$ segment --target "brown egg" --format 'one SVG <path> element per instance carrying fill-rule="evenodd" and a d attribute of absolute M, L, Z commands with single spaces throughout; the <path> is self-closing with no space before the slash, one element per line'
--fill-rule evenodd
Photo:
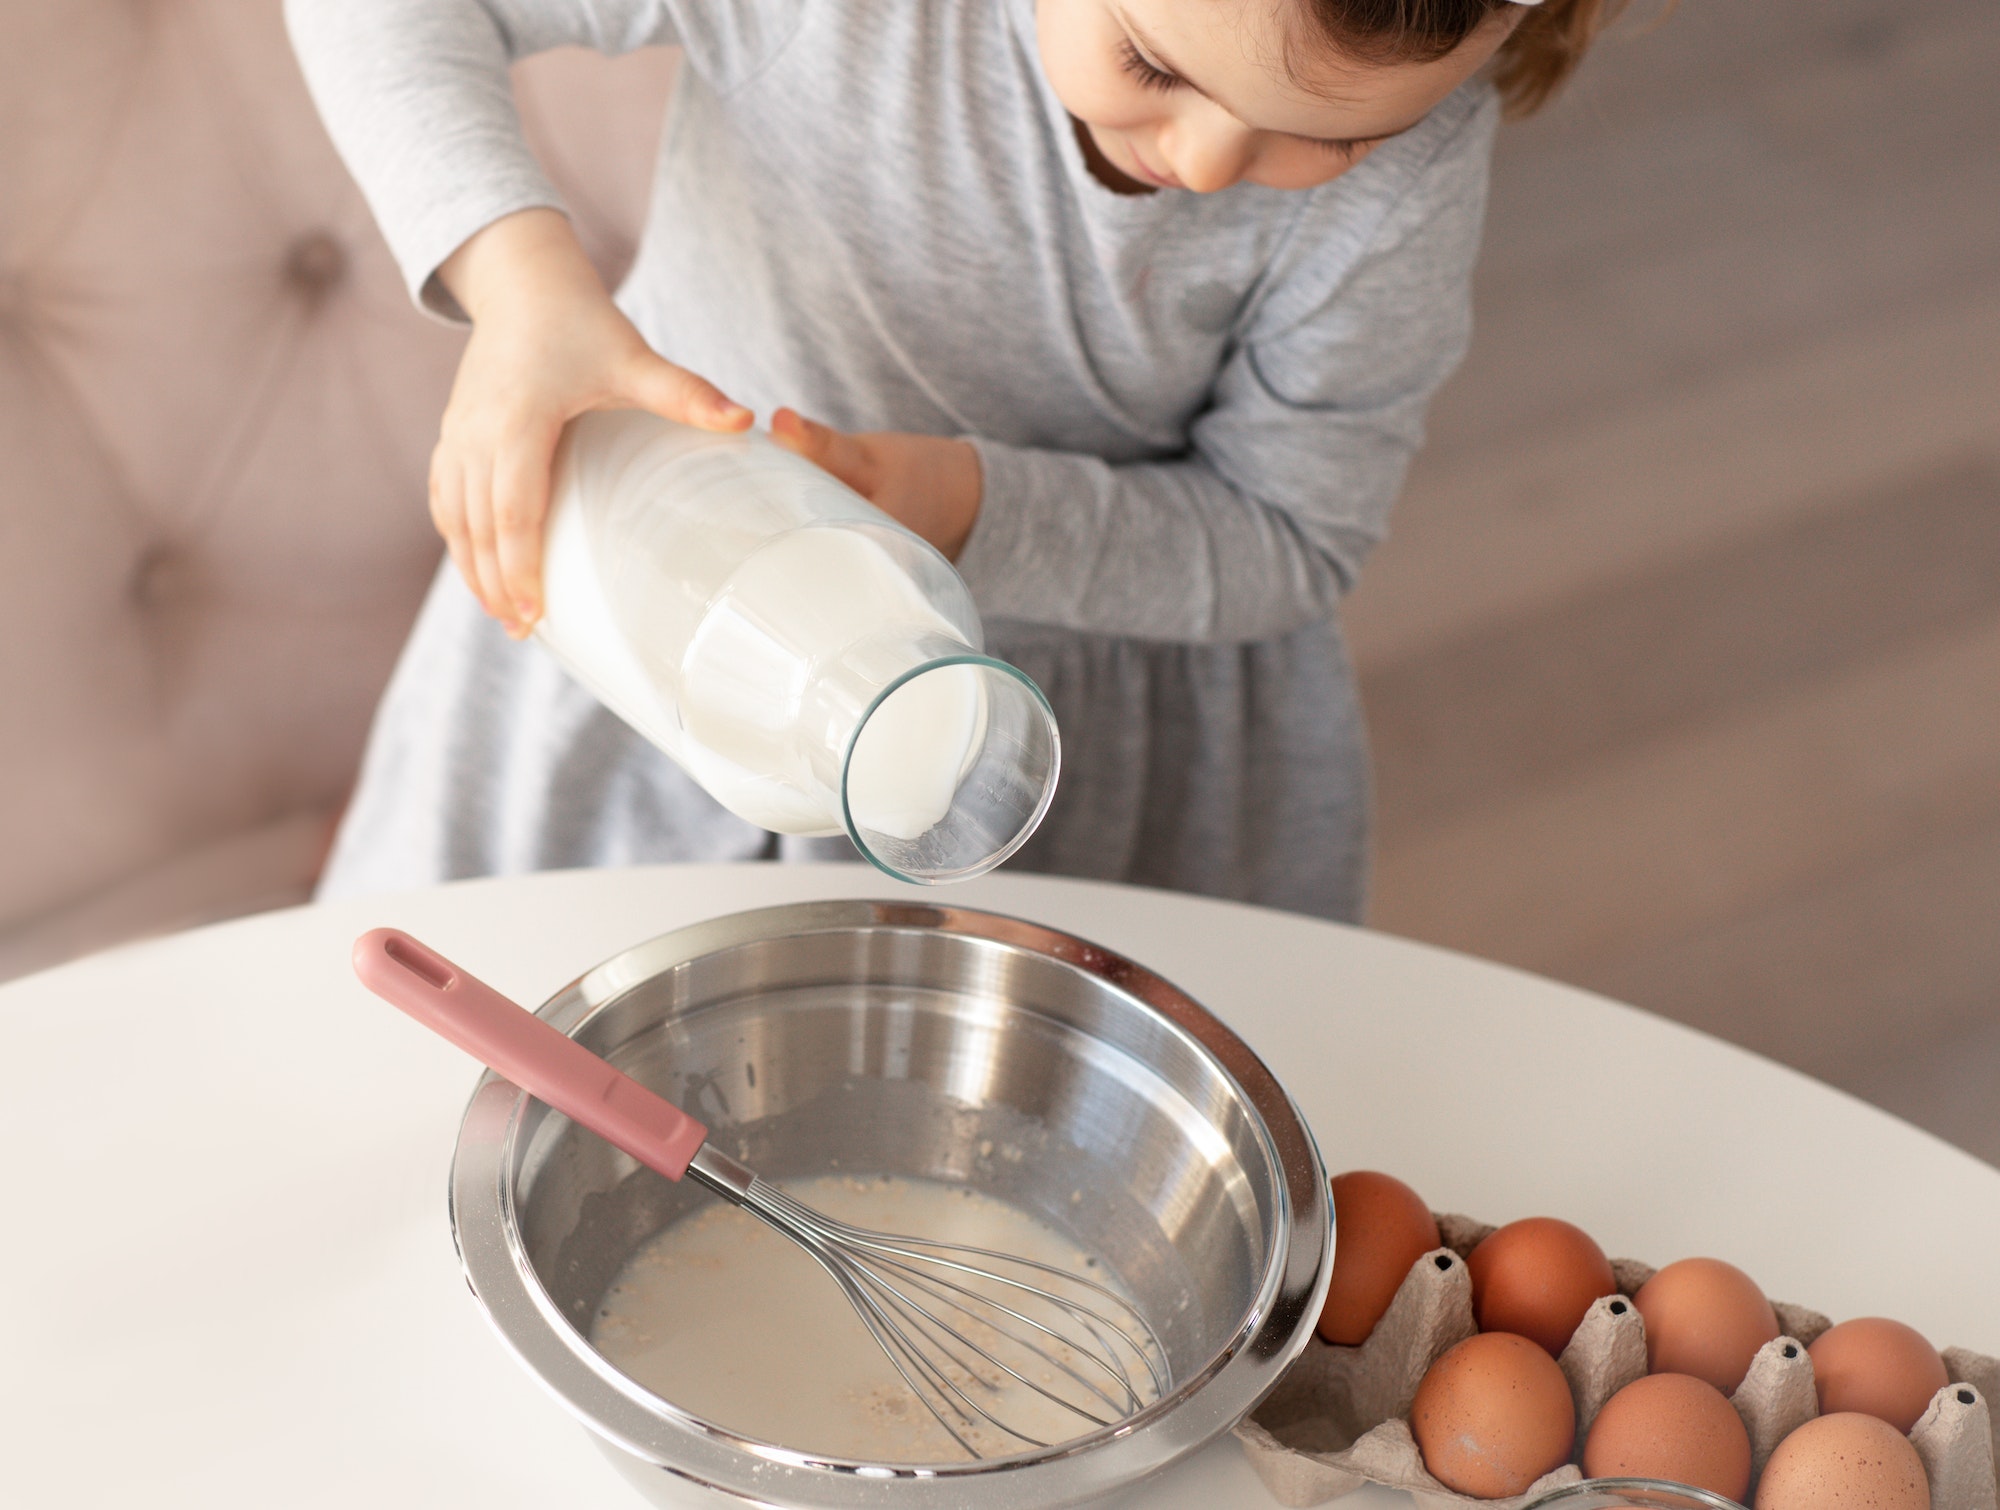
<path fill-rule="evenodd" d="M 1558 1358 L 1594 1300 L 1617 1292 L 1610 1263 L 1596 1242 L 1580 1229 L 1556 1218 L 1538 1217 L 1515 1221 L 1491 1233 L 1467 1258 L 1477 1323 L 1481 1330 L 1507 1332 L 1529 1337 Z"/>
<path fill-rule="evenodd" d="M 1473 1336 L 1443 1354 L 1419 1384 L 1410 1412 L 1411 1427 L 1428 1471 L 1453 1491 L 1479 1498 L 1496 1498 L 1522 1493 L 1537 1479 L 1568 1460 L 1574 1440 L 1574 1402 L 1565 1376 L 1547 1351 L 1528 1339 L 1493 1331 Z"/>
<path fill-rule="evenodd" d="M 1733 1500 L 1742 1500 L 1749 1488 L 1752 1454 L 1747 1428 L 1730 1401 L 1716 1387 L 1690 1375 L 1664 1373 L 1641 1377 L 1607 1400 L 1591 1427 L 1581 1462 L 1586 1477 L 1634 1477 L 1663 1479 L 1704 1488 Z"/>
<path fill-rule="evenodd" d="M 1934 1397 L 1949 1382 L 1942 1357 L 1919 1332 L 1901 1323 L 1883 1318 L 1857 1318 L 1832 1327 L 1809 1347 L 1821 1413 L 1858 1412 L 1876 1416 L 1907 1435 Z"/>
<path fill-rule="evenodd" d="M 1411 1188 L 1387 1174 L 1354 1170 L 1331 1179 L 1335 1224 L 1335 1259 L 1330 1288 L 1316 1328 L 1329 1343 L 1354 1346 L 1365 1340 L 1387 1309 L 1416 1259 L 1442 1245 L 1438 1227 L 1425 1203 Z"/>
<path fill-rule="evenodd" d="M 1780 1442 L 1763 1471 L 1754 1505 L 1756 1510 L 1930 1510 L 1929 1487 L 1920 1457 L 1908 1438 L 1878 1418 L 1858 1413 L 1838 1413 L 1809 1420 Z"/>
<path fill-rule="evenodd" d="M 1641 1287 L 1633 1299 L 1645 1323 L 1649 1373 L 1686 1373 L 1706 1381 L 1729 1396 L 1739 1386 L 1758 1350 L 1780 1334 L 1774 1308 L 1752 1279 L 1742 1271 L 1720 1260 L 1691 1257 L 1666 1266 Z"/>

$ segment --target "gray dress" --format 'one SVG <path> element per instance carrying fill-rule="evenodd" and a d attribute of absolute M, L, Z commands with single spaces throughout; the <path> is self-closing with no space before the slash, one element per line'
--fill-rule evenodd
<path fill-rule="evenodd" d="M 509 59 L 569 42 L 612 52 L 662 42 L 685 48 L 640 253 L 618 300 L 657 349 L 764 414 L 784 403 L 837 426 L 966 436 L 980 449 L 982 512 L 960 561 L 996 653 L 1033 675 L 1054 704 L 1065 742 L 1065 773 L 1053 809 L 1014 866 L 1196 891 L 1346 919 L 1362 909 L 1368 776 L 1360 716 L 1334 612 L 1394 501 L 1430 394 L 1461 357 L 1497 104 L 1474 82 L 1344 176 L 1314 190 L 1116 195 L 1093 179 L 1038 64 L 1030 0 L 289 0 L 291 32 L 323 115 L 424 307 L 458 317 L 434 270 L 466 237 L 504 213 L 560 203 L 524 148 L 506 85 Z M 329 896 L 530 868 L 849 853 L 844 840 L 780 840 L 732 817 L 530 645 L 511 643 L 447 571 L 439 577 L 378 713 L 360 782 L 321 890 Z"/>

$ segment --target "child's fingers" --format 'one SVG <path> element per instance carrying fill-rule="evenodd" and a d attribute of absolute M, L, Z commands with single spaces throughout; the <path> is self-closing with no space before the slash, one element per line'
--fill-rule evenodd
<path fill-rule="evenodd" d="M 466 525 L 462 474 L 455 455 L 441 444 L 434 450 L 430 471 L 428 497 L 431 518 L 466 586 L 478 597 L 480 586 Z"/>
<path fill-rule="evenodd" d="M 873 451 L 864 440 L 807 419 L 788 408 L 780 408 L 773 416 L 771 434 L 777 443 L 819 466 L 862 495 L 873 499 L 880 482 L 880 470 Z"/>
<path fill-rule="evenodd" d="M 621 385 L 624 395 L 642 407 L 669 419 L 712 431 L 741 431 L 755 420 L 751 410 L 728 398 L 710 382 L 696 374 L 649 353 L 635 360 Z"/>
<path fill-rule="evenodd" d="M 510 616 L 525 630 L 532 627 L 541 615 L 541 566 L 544 524 L 548 507 L 551 468 L 557 432 L 552 430 L 526 432 L 496 458 L 493 479 L 496 568 Z"/>
<path fill-rule="evenodd" d="M 516 617 L 503 586 L 497 547 L 491 463 L 483 454 L 464 458 L 466 532 L 476 580 L 475 590 L 485 610 L 518 637 Z"/>

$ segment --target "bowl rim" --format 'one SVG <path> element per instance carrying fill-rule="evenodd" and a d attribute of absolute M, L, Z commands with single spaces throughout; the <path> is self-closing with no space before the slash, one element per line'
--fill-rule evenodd
<path fill-rule="evenodd" d="M 887 1479 L 931 1484 L 945 1498 L 961 1498 L 983 1477 L 1018 1494 L 1021 1476 L 1078 1480 L 1071 1493 L 1097 1494 L 1155 1471 L 1218 1436 L 1254 1408 L 1308 1343 L 1331 1276 L 1333 1245 L 1330 1194 L 1317 1144 L 1295 1102 L 1246 1043 L 1197 1001 L 1144 966 L 1084 939 L 1026 920 L 968 908 L 881 900 L 842 900 L 779 905 L 704 920 L 639 943 L 608 958 L 553 994 L 536 1013 L 569 1034 L 636 987 L 680 965 L 739 946 L 792 936 L 847 932 L 937 932 L 1020 950 L 1067 966 L 1159 1018 L 1230 1083 L 1252 1119 L 1274 1176 L 1271 1232 L 1256 1295 L 1221 1348 L 1153 1405 L 1115 1425 L 1059 1444 L 999 1458 L 930 1464 L 878 1464 L 798 1451 L 729 1430 L 655 1397 L 604 1360 L 548 1294 L 528 1258 L 513 1199 L 527 1095 L 490 1072 L 480 1078 L 465 1112 L 452 1162 L 449 1207 L 453 1236 L 468 1285 L 503 1342 L 536 1379 L 591 1431 L 633 1456 L 685 1479 L 741 1496 L 816 1488 L 808 1503 L 872 1503 Z M 1114 1457 L 1125 1466 L 1107 1477 Z"/>
<path fill-rule="evenodd" d="M 1557 1506 L 1572 1500 L 1581 1500 L 1592 1494 L 1646 1492 L 1675 1495 L 1688 1506 L 1700 1507 L 1704 1510 L 1747 1510 L 1739 1502 L 1710 1490 L 1681 1482 L 1647 1477 L 1613 1476 L 1586 1479 L 1556 1488 L 1529 1502 L 1523 1510 L 1539 1510 L 1545 1506 Z"/>

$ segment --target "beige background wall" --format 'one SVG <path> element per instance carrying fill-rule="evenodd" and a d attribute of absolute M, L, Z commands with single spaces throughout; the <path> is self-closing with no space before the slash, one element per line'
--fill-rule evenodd
<path fill-rule="evenodd" d="M 1983 0 L 1687 0 L 1655 31 L 1623 27 L 1547 117 L 1503 133 L 1471 358 L 1436 406 L 1432 441 L 1349 613 L 1378 748 L 1381 818 L 1375 924 L 1549 973 L 1662 1011 L 1801 1066 L 2000 1160 L 2000 87 L 2000 7 Z"/>

